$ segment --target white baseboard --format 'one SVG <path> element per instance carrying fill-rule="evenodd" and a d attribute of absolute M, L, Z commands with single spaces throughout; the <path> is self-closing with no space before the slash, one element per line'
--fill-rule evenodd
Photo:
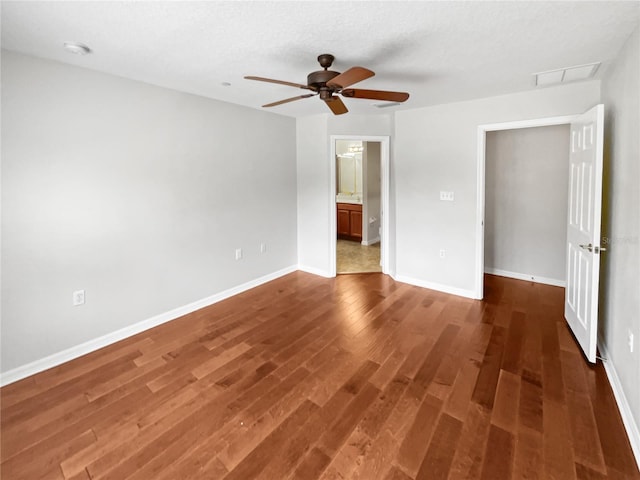
<path fill-rule="evenodd" d="M 511 278 L 533 282 L 538 283 L 561 287 L 566 287 L 566 282 L 563 280 L 556 279 L 509 271 L 487 267 L 485 267 L 485 273 L 490 274 Z"/>
<path fill-rule="evenodd" d="M 320 276 L 327 278 L 331 278 L 334 277 L 328 273 L 330 272 L 313 267 L 311 267 L 303 265 L 298 265 L 297 269 L 304 272 Z"/>
<path fill-rule="evenodd" d="M 462 289 L 455 287 L 421 280 L 401 275 L 392 277 L 397 281 L 441 292 L 469 298 L 476 299 L 475 292 L 472 290 Z"/>
<path fill-rule="evenodd" d="M 8 371 L 0 375 L 0 386 L 4 386 L 32 375 L 46 370 L 99 349 L 154 327 L 170 321 L 205 307 L 211 305 L 268 282 L 297 270 L 297 266 L 290 266 L 213 295 L 144 320 L 124 328 L 54 354 Z"/>
<path fill-rule="evenodd" d="M 364 240 L 360 243 L 364 246 L 370 246 L 380 242 L 380 237 L 376 237 L 376 238 L 370 240 L 364 241 Z"/>
<path fill-rule="evenodd" d="M 638 468 L 640 469 L 640 429 L 629 404 L 626 397 L 616 370 L 614 364 L 609 360 L 605 360 L 603 364 L 619 410 L 633 451 Z M 609 359 L 611 358 L 603 340 L 599 337 L 598 342 L 598 348 L 602 357 Z"/>

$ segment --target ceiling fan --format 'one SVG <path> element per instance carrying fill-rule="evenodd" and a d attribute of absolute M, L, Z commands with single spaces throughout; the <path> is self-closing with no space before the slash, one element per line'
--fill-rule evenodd
<path fill-rule="evenodd" d="M 263 105 L 263 107 L 271 107 L 298 100 L 318 95 L 327 105 L 335 115 L 346 114 L 348 110 L 338 95 L 349 98 L 356 98 L 398 102 L 404 102 L 409 98 L 409 94 L 405 92 L 357 89 L 346 88 L 375 75 L 373 71 L 357 66 L 353 67 L 342 73 L 329 70 L 334 60 L 334 56 L 330 54 L 320 54 L 317 59 L 323 69 L 308 74 L 307 85 L 255 76 L 245 76 L 246 79 L 285 85 L 312 91 L 312 93 L 297 96 Z"/>

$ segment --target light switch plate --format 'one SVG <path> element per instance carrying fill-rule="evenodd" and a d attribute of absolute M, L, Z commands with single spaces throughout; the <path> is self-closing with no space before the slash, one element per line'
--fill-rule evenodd
<path fill-rule="evenodd" d="M 454 201 L 454 192 L 450 191 L 440 191 L 440 200 L 443 201 Z"/>

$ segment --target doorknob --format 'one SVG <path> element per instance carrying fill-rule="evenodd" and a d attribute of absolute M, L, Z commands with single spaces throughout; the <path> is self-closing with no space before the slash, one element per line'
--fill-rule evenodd
<path fill-rule="evenodd" d="M 593 250 L 593 245 L 590 243 L 587 245 L 580 244 L 579 246 L 584 249 L 588 250 L 590 252 L 594 251 Z"/>
<path fill-rule="evenodd" d="M 595 247 L 590 243 L 587 245 L 579 245 L 580 247 L 589 251 L 589 252 L 593 252 L 597 254 L 601 252 L 606 252 L 607 250 L 606 248 L 602 247 L 595 246 Z"/>

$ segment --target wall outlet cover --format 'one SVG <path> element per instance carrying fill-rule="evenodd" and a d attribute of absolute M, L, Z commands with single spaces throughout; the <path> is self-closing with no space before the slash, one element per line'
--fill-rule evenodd
<path fill-rule="evenodd" d="M 85 291 L 83 290 L 73 291 L 73 306 L 77 306 L 82 305 L 85 303 Z"/>

